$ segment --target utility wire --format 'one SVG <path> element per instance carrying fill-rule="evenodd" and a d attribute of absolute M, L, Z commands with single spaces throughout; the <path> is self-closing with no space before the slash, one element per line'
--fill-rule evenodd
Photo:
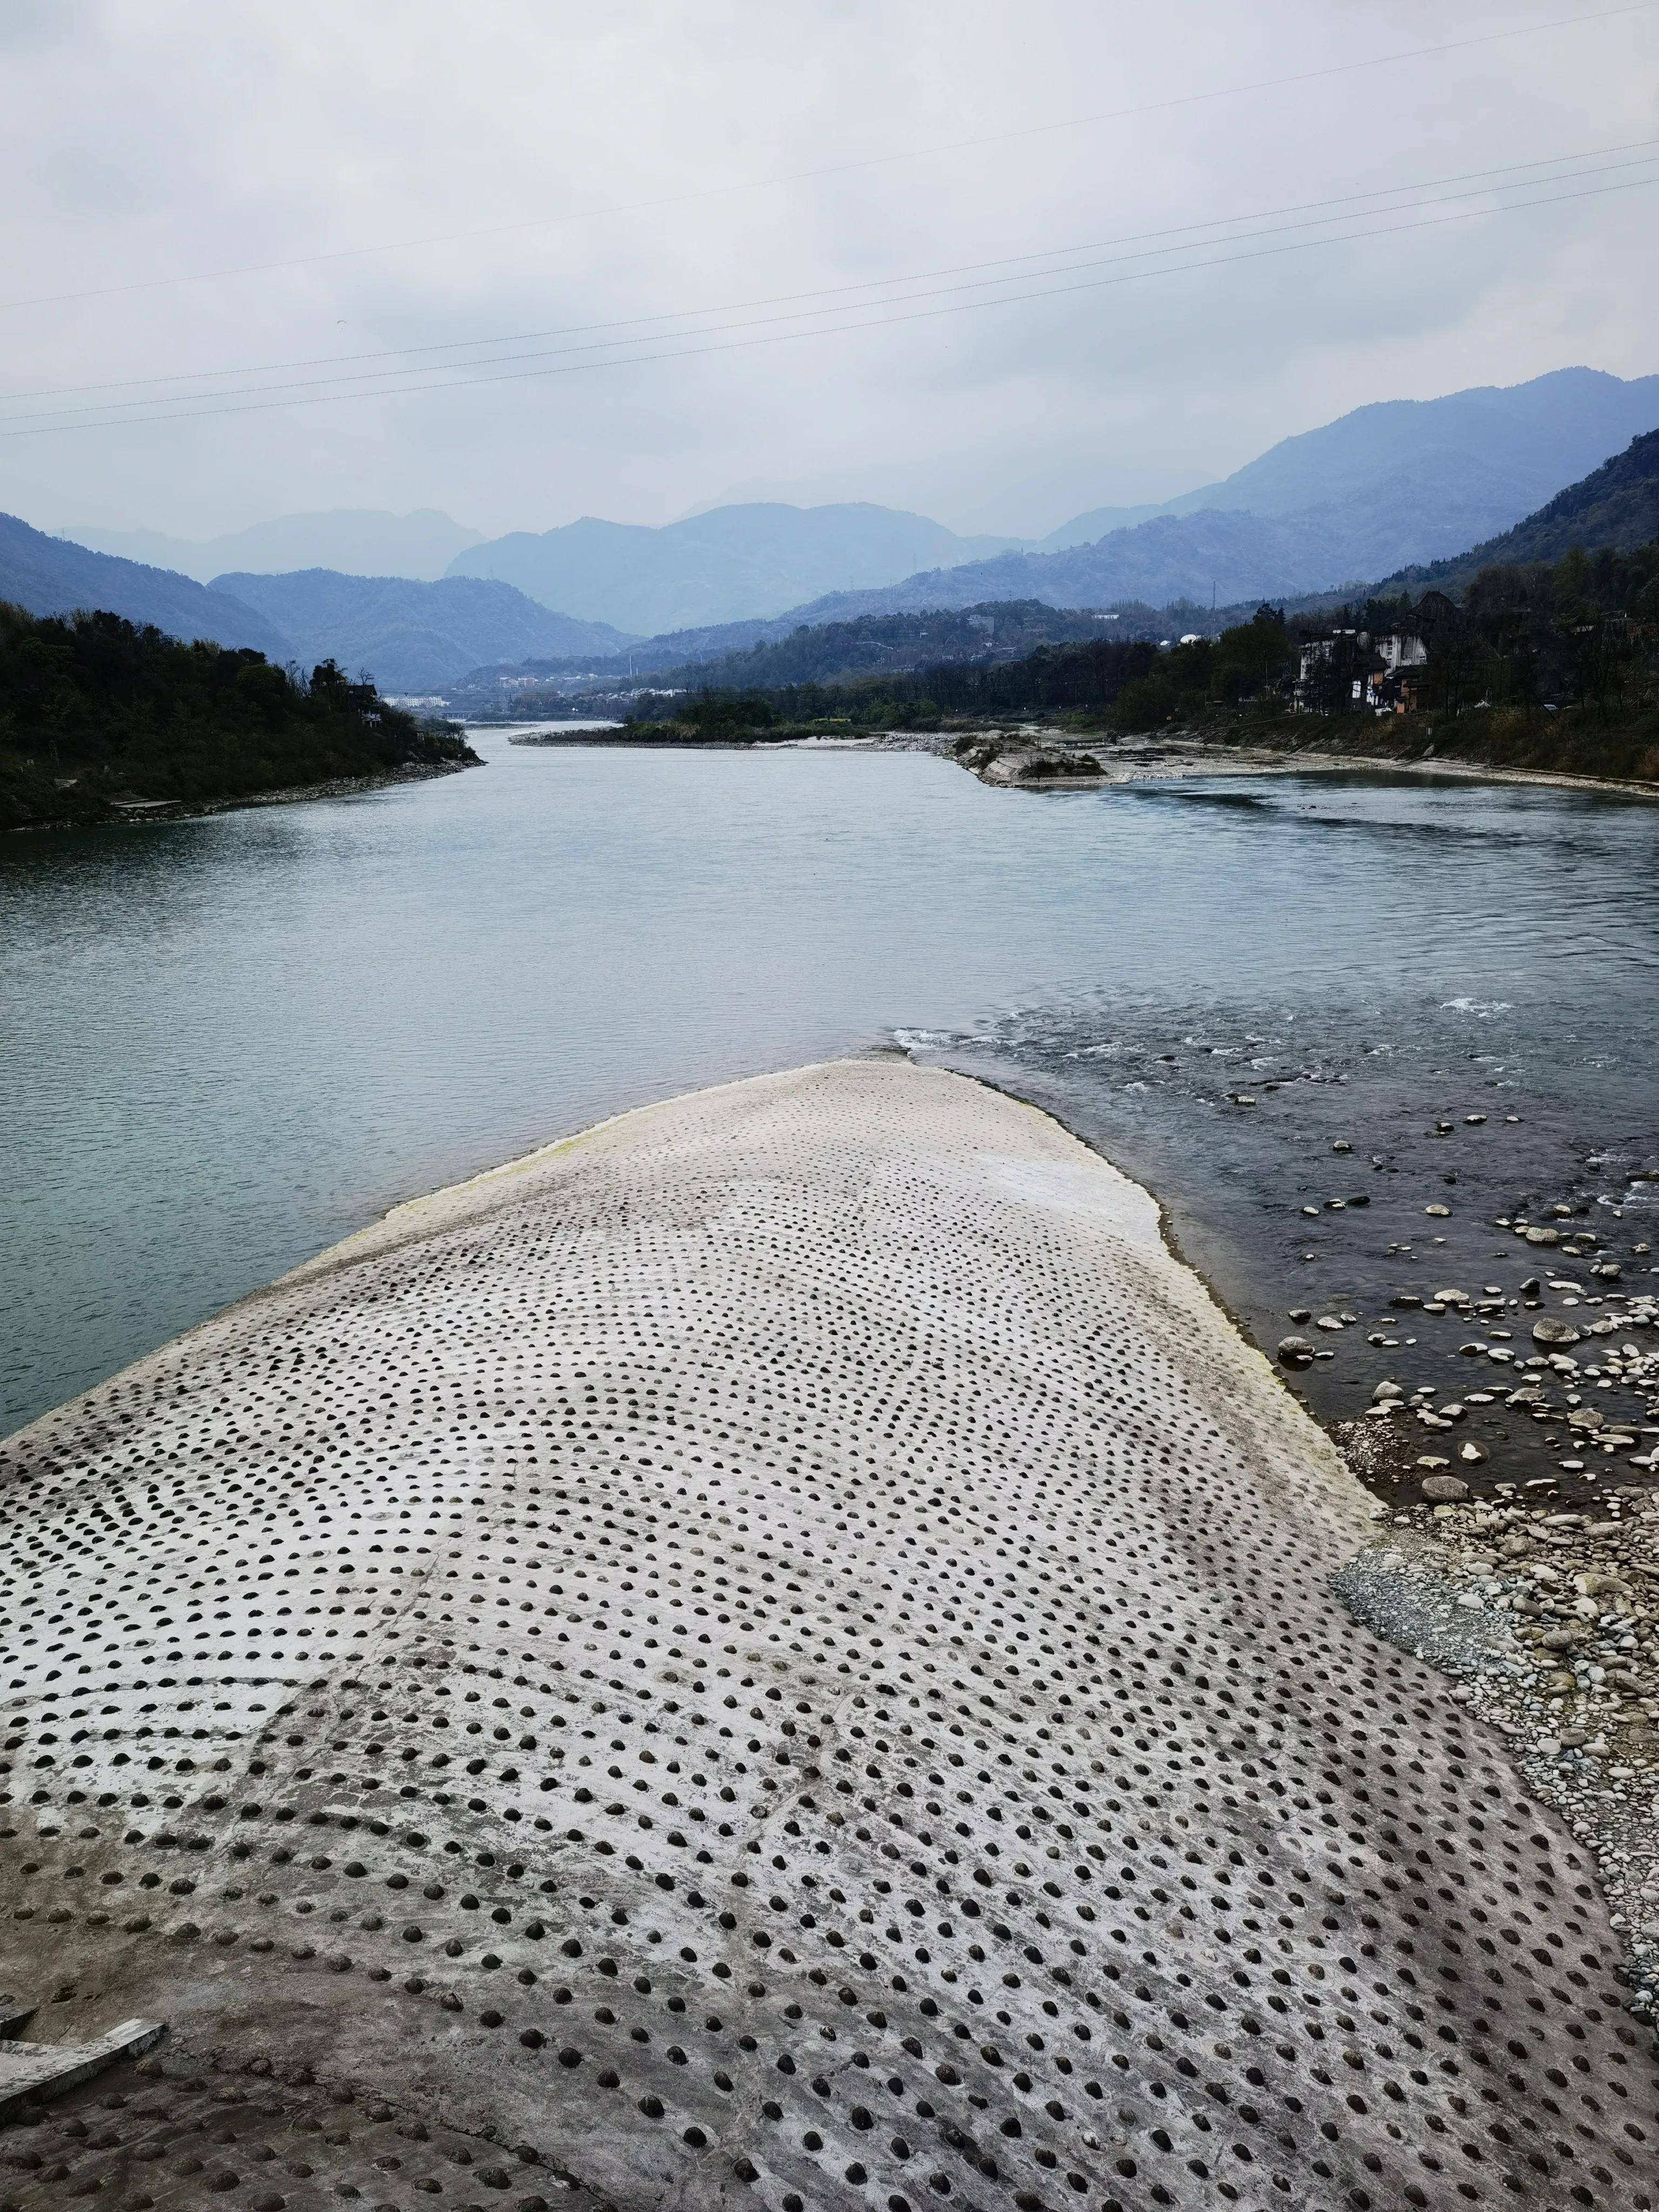
<path fill-rule="evenodd" d="M 150 390 L 160 385 L 198 382 L 306 368 L 408 360 L 416 355 L 455 352 L 559 337 L 574 337 L 811 300 L 834 298 L 939 277 L 1084 254 L 1109 247 L 1224 229 L 1322 208 L 1352 209 L 1361 201 L 1399 198 L 1402 194 L 1461 184 L 1494 191 L 1526 189 L 1528 185 L 1571 180 L 1521 174 L 1622 155 L 1644 156 L 1646 149 L 1659 148 L 1657 137 L 1468 172 L 1174 226 L 845 284 L 608 320 L 349 354 L 308 357 L 76 385 L 36 388 L 0 394 L 0 406 L 33 398 L 71 398 L 91 392 Z M 1312 219 L 1330 223 L 1352 218 L 1334 214 Z M 465 366 L 462 362 L 436 362 L 434 369 Z M 1520 179 L 1513 185 L 1482 181 L 1505 178 Z M 1365 211 L 1378 216 L 1393 210 L 1379 208 Z"/>
<path fill-rule="evenodd" d="M 1339 245 L 1348 244 L 1639 188 L 1659 180 L 1649 177 L 1482 210 L 1468 210 L 1340 236 L 1311 239 L 1158 269 L 1136 270 L 986 300 L 961 301 L 897 315 L 878 315 L 818 330 L 773 332 L 763 337 L 732 339 L 713 345 L 677 345 L 655 353 L 635 353 L 608 361 L 567 362 L 556 367 L 511 370 L 491 376 L 465 376 L 402 389 L 412 394 L 578 374 L 587 369 L 623 368 L 678 360 L 963 313 L 980 308 L 1041 300 Z M 295 398 L 255 399 L 248 404 L 195 407 L 173 414 L 105 418 L 96 422 L 64 422 L 0 428 L 0 437 L 9 438 L 156 422 L 173 422 L 228 415 L 272 411 L 347 400 L 402 396 L 397 390 L 372 392 L 324 392 Z"/>
<path fill-rule="evenodd" d="M 288 270 L 437 245 L 465 242 L 707 201 L 744 191 L 853 173 L 954 152 L 979 149 L 1313 82 L 1651 11 L 1659 0 L 1628 0 L 1628 4 L 1547 21 L 1255 81 L 858 159 L 558 216 L 435 234 L 269 261 L 0 301 L 3 312 Z"/>

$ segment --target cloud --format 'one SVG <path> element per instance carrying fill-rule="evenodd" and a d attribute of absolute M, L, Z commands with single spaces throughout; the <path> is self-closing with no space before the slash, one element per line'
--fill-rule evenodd
<path fill-rule="evenodd" d="M 969 1 L 948 13 L 915 0 L 808 0 L 786 11 L 747 0 L 640 0 L 605 12 L 518 0 L 461 11 L 434 0 L 89 0 L 0 17 L 0 173 L 12 244 L 4 296 L 95 294 L 3 311 L 8 392 L 226 371 L 198 381 L 0 405 L 0 501 L 49 525 L 71 516 L 203 535 L 301 507 L 440 505 L 482 528 L 545 527 L 584 512 L 659 521 L 738 483 L 782 483 L 921 507 L 962 526 L 1041 530 L 1085 504 L 1166 495 L 1227 471 L 1273 440 L 1370 399 L 1520 379 L 1574 358 L 1632 374 L 1659 367 L 1659 301 L 1642 284 L 1653 197 L 1638 191 L 1291 252 L 1297 233 L 1214 246 L 1230 263 L 957 312 L 967 294 L 883 307 L 851 286 L 927 290 L 921 272 L 1078 246 L 1202 223 L 1271 229 L 1270 210 L 1659 135 L 1649 82 L 1652 16 L 1635 15 L 1248 93 L 1226 89 L 1516 26 L 1514 10 L 1267 0 L 1251 10 L 1182 0 L 1155 14 L 1083 0 Z M 578 355 L 449 372 L 453 388 L 387 396 L 359 355 L 650 317 L 716 308 L 659 361 L 600 367 Z M 176 387 L 196 392 L 183 419 L 12 436 L 25 407 L 157 398 Z M 762 302 L 811 292 L 829 330 L 803 337 Z M 363 397 L 311 404 L 302 379 L 356 374 Z"/>

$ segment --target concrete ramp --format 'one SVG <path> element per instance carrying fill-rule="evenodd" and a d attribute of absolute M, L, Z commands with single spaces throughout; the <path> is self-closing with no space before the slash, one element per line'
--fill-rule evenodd
<path fill-rule="evenodd" d="M 1371 1531 L 1370 1507 L 1323 1439 L 1162 1244 L 1151 1200 L 1039 1114 L 944 1073 L 870 1059 L 758 1080 L 647 1109 L 407 1209 L 11 1440 L 3 1459 L 7 1802 L 0 1809 L 0 1988 L 42 1998 L 30 2036 L 87 2045 L 134 2014 L 169 2025 L 161 2046 L 0 2134 L 1 2205 L 472 2206 L 1140 2211 L 1146 2208 L 1652 2207 L 1657 2100 L 1651 2039 L 1622 2011 L 1615 1941 L 1583 1855 L 1421 1664 L 1356 1624 L 1329 1585 Z"/>

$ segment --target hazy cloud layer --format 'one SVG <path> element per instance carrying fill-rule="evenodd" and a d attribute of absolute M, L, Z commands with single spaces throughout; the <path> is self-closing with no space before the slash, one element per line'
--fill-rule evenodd
<path fill-rule="evenodd" d="M 534 0 L 15 0 L 0 14 L 0 189 L 9 212 L 3 281 L 4 380 L 0 407 L 0 505 L 45 526 L 78 521 L 208 535 L 301 507 L 440 507 L 484 531 L 548 527 L 586 513 L 654 523 L 727 494 L 910 504 L 962 529 L 1041 530 L 1091 504 L 1167 496 L 1231 470 L 1274 439 L 1375 398 L 1511 381 L 1576 361 L 1630 375 L 1659 369 L 1659 292 L 1650 280 L 1656 190 L 1639 189 L 1287 253 L 1288 233 L 1198 247 L 1256 258 L 830 335 L 758 319 L 828 306 L 823 324 L 896 314 L 860 289 L 787 306 L 747 305 L 1107 240 L 1093 258 L 1146 250 L 1136 234 L 1264 214 L 1430 180 L 1659 137 L 1659 10 L 1647 9 L 1410 61 L 1067 128 L 1036 127 L 1554 19 L 1570 7 L 1177 0 L 1158 10 L 1090 0 L 969 0 L 950 10 L 917 0 L 720 0 L 596 9 Z M 480 355 L 595 343 L 590 326 L 701 308 L 731 310 L 672 326 L 674 359 L 572 368 L 583 356 L 497 362 L 490 382 L 387 396 L 382 363 L 337 359 L 566 329 Z M 20 434 L 29 410 L 143 400 L 179 387 L 115 383 L 224 369 L 196 385 L 185 417 Z M 344 374 L 370 396 L 301 405 L 301 380 Z M 154 281 L 266 261 L 299 265 L 182 284 Z M 916 149 L 1017 130 L 1007 142 L 891 161 Z M 357 246 L 493 229 L 493 234 L 359 255 Z M 1030 280 L 1029 289 L 1160 265 L 1157 261 Z M 1560 186 L 1577 194 L 1650 168 Z"/>

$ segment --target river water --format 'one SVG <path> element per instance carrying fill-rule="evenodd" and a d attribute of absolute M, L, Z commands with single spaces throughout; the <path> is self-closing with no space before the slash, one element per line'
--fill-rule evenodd
<path fill-rule="evenodd" d="M 1379 1377 L 1494 1400 L 1470 1417 L 1492 1455 L 1479 1478 L 1575 1487 L 1627 1479 L 1622 1455 L 1565 1470 L 1566 1431 L 1504 1414 L 1492 1349 L 1530 1352 L 1531 1306 L 1489 1310 L 1474 1366 L 1469 1320 L 1390 1304 L 1449 1285 L 1516 1300 L 1541 1255 L 1495 1222 L 1518 1215 L 1601 1243 L 1551 1249 L 1535 1298 L 1586 1320 L 1659 1283 L 1648 1247 L 1658 1206 L 1659 1075 L 1659 808 L 1583 793 L 1384 775 L 1224 777 L 1044 796 L 995 792 L 933 757 L 834 750 L 642 753 L 600 746 L 514 747 L 500 730 L 474 732 L 485 769 L 381 793 L 93 833 L 14 837 L 0 855 L 0 1434 L 407 1198 L 635 1103 L 886 1040 L 1035 1097 L 1159 1192 L 1176 1242 L 1270 1352 L 1299 1310 L 1340 1322 L 1295 1384 L 1327 1419 L 1357 1414 Z M 1617 1407 L 1644 1454 L 1644 1407 L 1626 1392 Z"/>

